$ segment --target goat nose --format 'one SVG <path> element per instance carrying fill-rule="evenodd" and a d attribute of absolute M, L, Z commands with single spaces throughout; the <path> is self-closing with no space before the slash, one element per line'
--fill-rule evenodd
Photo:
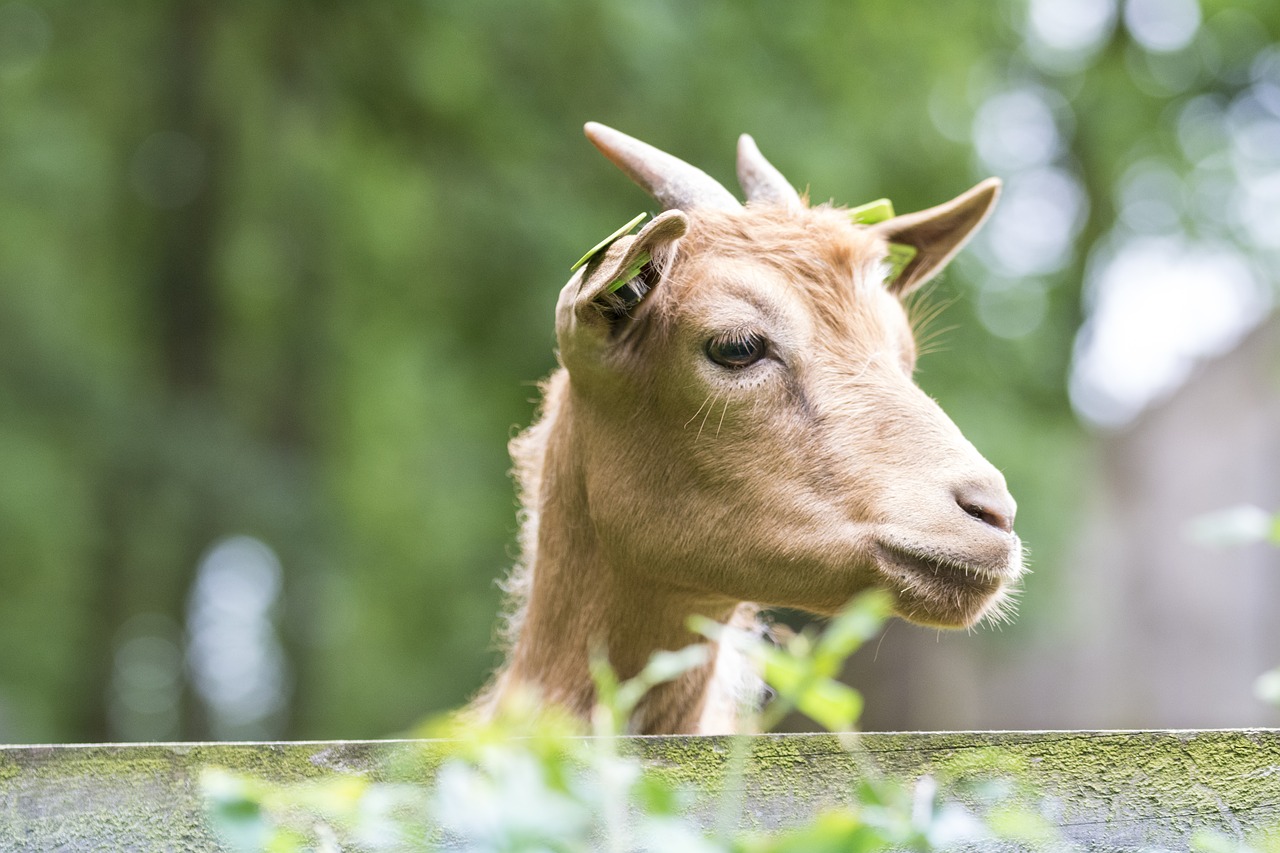
<path fill-rule="evenodd" d="M 970 516 L 990 526 L 1007 533 L 1012 533 L 1016 511 L 1016 505 L 1011 495 L 1005 490 L 983 485 L 970 485 L 957 489 L 955 495 L 956 503 Z"/>

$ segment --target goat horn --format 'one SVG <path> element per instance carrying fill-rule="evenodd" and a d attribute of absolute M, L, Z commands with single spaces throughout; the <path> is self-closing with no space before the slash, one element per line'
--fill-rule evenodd
<path fill-rule="evenodd" d="M 741 205 L 734 196 L 718 182 L 701 170 L 624 133 L 594 122 L 588 122 L 584 128 L 585 135 L 612 162 L 667 209 L 700 207 L 726 209 L 740 209 Z"/>
<path fill-rule="evenodd" d="M 739 182 L 749 202 L 779 205 L 798 210 L 804 206 L 800 196 L 780 172 L 764 158 L 751 135 L 741 134 L 738 145 L 737 171 Z"/>

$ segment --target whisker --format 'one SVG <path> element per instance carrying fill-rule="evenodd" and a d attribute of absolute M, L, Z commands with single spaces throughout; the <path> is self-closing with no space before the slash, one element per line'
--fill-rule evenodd
<path fill-rule="evenodd" d="M 918 346 L 920 346 L 958 328 L 955 324 L 939 328 L 932 325 L 937 321 L 938 317 L 933 317 L 928 322 L 913 330 L 913 336 Z"/>
<path fill-rule="evenodd" d="M 718 437 L 730 404 L 730 400 L 727 396 L 721 417 L 717 426 L 716 435 Z"/>
<path fill-rule="evenodd" d="M 935 278 L 914 292 L 904 301 L 904 305 L 910 313 L 917 313 L 924 307 L 930 307 L 935 304 L 933 298 L 938 291 L 941 279 Z"/>
<path fill-rule="evenodd" d="M 932 303 L 922 310 L 914 310 L 910 317 L 913 328 L 922 329 L 956 303 L 957 299 L 954 297 Z"/>
<path fill-rule="evenodd" d="M 719 394 L 717 392 L 712 400 L 711 405 L 707 407 L 706 412 L 700 425 L 698 433 L 695 439 L 695 443 L 700 439 L 703 429 L 710 414 L 719 398 Z"/>
<path fill-rule="evenodd" d="M 917 358 L 922 358 L 940 353 L 952 352 L 951 346 L 939 343 L 917 351 Z"/>
<path fill-rule="evenodd" d="M 959 300 L 959 295 L 954 295 L 946 299 L 928 303 L 926 307 L 921 308 L 927 296 L 932 294 L 936 282 L 931 282 L 923 294 L 914 294 L 907 306 L 910 325 L 920 347 L 936 334 L 929 327 L 949 308 Z"/>
<path fill-rule="evenodd" d="M 712 393 L 709 393 L 692 417 L 685 423 L 683 428 L 687 428 L 690 423 L 701 413 L 703 408 L 712 397 Z"/>
<path fill-rule="evenodd" d="M 917 341 L 916 348 L 917 359 L 932 354 L 949 351 L 949 347 L 943 337 L 959 327 L 953 325 L 933 330 Z"/>
<path fill-rule="evenodd" d="M 885 623 L 885 625 L 876 644 L 872 660 L 872 663 L 877 662 L 881 647 L 888 632 L 892 626 L 892 622 Z"/>
<path fill-rule="evenodd" d="M 940 339 L 941 337 L 954 331 L 959 328 L 956 324 L 931 330 L 926 334 L 922 335 L 917 338 L 917 347 L 926 347 Z"/>

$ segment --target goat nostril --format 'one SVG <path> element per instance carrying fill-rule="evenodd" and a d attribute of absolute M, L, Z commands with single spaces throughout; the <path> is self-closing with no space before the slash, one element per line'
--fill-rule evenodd
<path fill-rule="evenodd" d="M 978 521 L 1007 533 L 1012 533 L 1015 510 L 1011 499 L 1006 495 L 995 495 L 976 490 L 971 492 L 963 492 L 957 495 L 956 502 L 966 513 Z"/>
<path fill-rule="evenodd" d="M 1008 532 L 1012 532 L 1012 524 L 1004 516 L 980 506 L 974 505 L 965 505 L 961 507 L 972 517 L 988 525 L 1002 530 Z"/>

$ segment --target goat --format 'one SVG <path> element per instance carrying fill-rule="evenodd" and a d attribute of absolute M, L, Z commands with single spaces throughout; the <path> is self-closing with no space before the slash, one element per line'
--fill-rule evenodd
<path fill-rule="evenodd" d="M 846 208 L 808 204 L 743 134 L 738 145 L 738 172 L 746 206 L 704 172 L 630 136 L 591 122 L 585 134 L 609 159 L 658 201 L 664 210 L 633 236 L 621 236 L 590 258 L 562 289 L 555 312 L 559 366 L 541 385 L 542 403 L 534 423 L 509 444 L 522 509 L 519 561 L 507 582 L 506 660 L 472 708 L 490 714 L 510 694 L 527 689 L 585 719 L 595 699 L 588 658 L 601 647 L 622 678 L 638 673 L 654 651 L 678 649 L 698 640 L 686 625 L 693 614 L 736 626 L 753 626 L 761 606 L 782 606 L 830 616 L 858 592 L 877 586 L 890 592 L 896 615 L 926 626 L 963 627 L 1002 611 L 1023 568 L 1021 543 L 1013 530 L 1015 505 L 1002 476 L 913 381 L 916 347 L 903 299 L 941 270 L 989 214 L 1000 188 L 993 178 L 938 207 L 869 224 L 855 222 Z M 751 680 L 740 652 L 721 642 L 708 663 L 649 693 L 631 721 L 636 733 L 724 733 L 736 731 L 741 686 Z M 897 268 L 885 263 L 892 246 L 908 248 Z"/>

